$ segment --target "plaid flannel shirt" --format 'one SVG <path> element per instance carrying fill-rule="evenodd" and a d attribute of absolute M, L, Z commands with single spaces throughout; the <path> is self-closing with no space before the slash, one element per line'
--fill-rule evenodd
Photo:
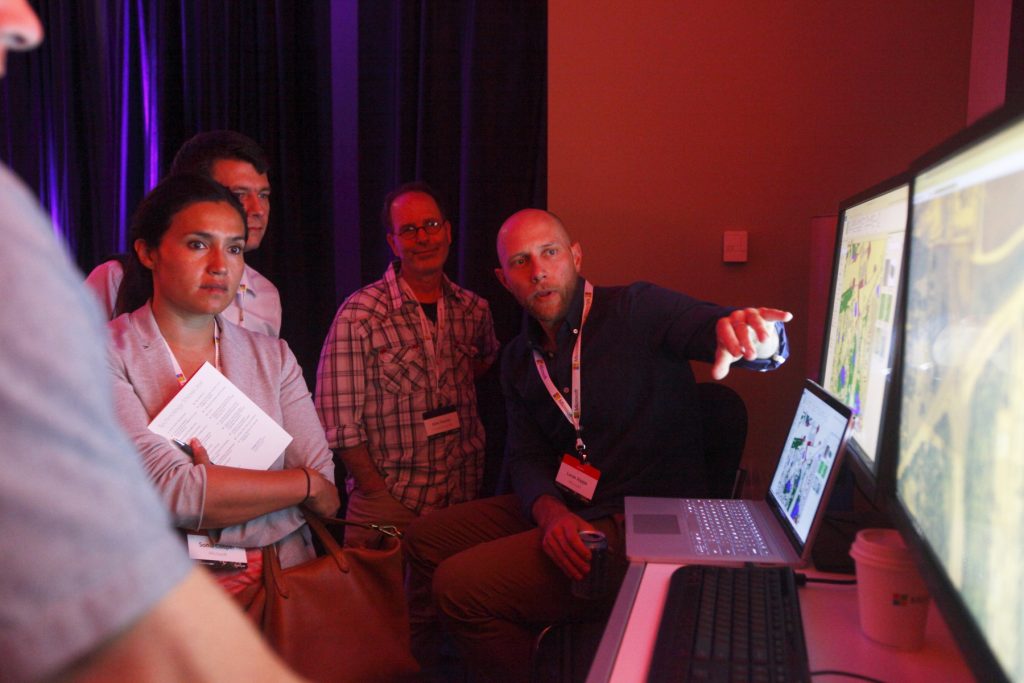
<path fill-rule="evenodd" d="M 352 294 L 340 307 L 324 345 L 318 369 L 315 403 L 331 449 L 346 449 L 365 443 L 378 472 L 385 478 L 390 494 L 417 514 L 475 498 L 482 482 L 485 431 L 477 413 L 474 365 L 477 359 L 490 366 L 499 351 L 488 302 L 444 278 L 441 286 L 444 311 L 440 339 L 432 326 L 439 380 L 435 391 L 431 361 L 427 356 L 419 303 L 398 283 L 398 262 L 391 264 L 382 279 Z M 457 432 L 428 438 L 423 423 L 423 412 L 449 405 L 456 407 L 461 428 Z M 350 476 L 346 485 L 351 493 L 354 483 Z"/>

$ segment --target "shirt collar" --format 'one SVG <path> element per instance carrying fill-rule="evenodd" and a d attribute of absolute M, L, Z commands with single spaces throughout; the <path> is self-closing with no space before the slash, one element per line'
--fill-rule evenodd
<path fill-rule="evenodd" d="M 244 292 L 249 295 L 255 296 L 257 291 L 251 286 L 250 270 L 249 266 L 246 264 L 243 269 L 239 284 L 239 290 Z"/>
<path fill-rule="evenodd" d="M 152 308 L 152 297 L 147 302 L 137 309 L 129 313 L 129 319 L 131 323 L 139 333 L 144 348 L 149 348 L 162 340 L 163 336 L 156 321 Z M 225 339 L 233 339 L 235 333 L 230 329 L 233 325 L 227 324 L 221 313 L 215 316 L 217 326 L 220 330 L 220 336 L 223 348 Z"/>
<path fill-rule="evenodd" d="M 415 299 L 404 295 L 403 290 L 398 281 L 401 265 L 400 260 L 393 260 L 385 271 L 384 280 L 392 310 L 397 310 L 407 303 L 415 302 Z M 459 302 L 462 298 L 461 288 L 451 282 L 443 272 L 441 285 L 442 291 L 441 297 Z"/>

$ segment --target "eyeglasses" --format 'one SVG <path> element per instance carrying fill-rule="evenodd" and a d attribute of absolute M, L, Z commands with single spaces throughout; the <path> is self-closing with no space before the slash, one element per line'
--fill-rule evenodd
<path fill-rule="evenodd" d="M 416 238 L 420 229 L 424 230 L 426 234 L 431 235 L 435 234 L 441 230 L 443 222 L 436 219 L 428 219 L 424 224 L 419 226 L 415 225 L 406 225 L 399 228 L 396 235 L 404 240 L 412 240 Z"/>

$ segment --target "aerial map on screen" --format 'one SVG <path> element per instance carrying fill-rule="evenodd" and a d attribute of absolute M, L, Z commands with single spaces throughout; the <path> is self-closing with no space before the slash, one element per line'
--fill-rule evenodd
<path fill-rule="evenodd" d="M 875 460 L 886 386 L 891 364 L 892 335 L 906 224 L 909 187 L 903 185 L 883 194 L 846 209 L 843 214 L 827 345 L 823 386 L 854 410 L 852 437 L 868 462 Z"/>
<path fill-rule="evenodd" d="M 817 509 L 821 503 L 829 473 L 835 465 L 839 449 L 845 433 L 846 419 L 821 399 L 805 389 L 803 393 L 778 466 L 770 488 L 773 497 L 786 514 L 787 520 L 802 541 L 806 541 Z"/>
<path fill-rule="evenodd" d="M 899 496 L 969 608 L 1004 669 L 1013 680 L 1024 680 L 1024 405 L 1024 125 L 1019 124 L 922 174 L 915 185 L 911 250 L 908 268 L 907 310 L 897 487 Z"/>

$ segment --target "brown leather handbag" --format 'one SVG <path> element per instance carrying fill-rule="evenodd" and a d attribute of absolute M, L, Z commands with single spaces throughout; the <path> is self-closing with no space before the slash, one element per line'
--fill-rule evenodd
<path fill-rule="evenodd" d="M 325 554 L 302 564 L 282 570 L 275 546 L 264 547 L 263 584 L 247 609 L 274 650 L 298 673 L 318 682 L 359 682 L 413 680 L 419 668 L 411 653 L 409 627 L 403 583 L 400 534 L 386 535 L 381 549 L 341 548 L 324 524 L 353 524 L 344 520 L 320 517 L 304 510 L 308 525 L 324 546 Z"/>

